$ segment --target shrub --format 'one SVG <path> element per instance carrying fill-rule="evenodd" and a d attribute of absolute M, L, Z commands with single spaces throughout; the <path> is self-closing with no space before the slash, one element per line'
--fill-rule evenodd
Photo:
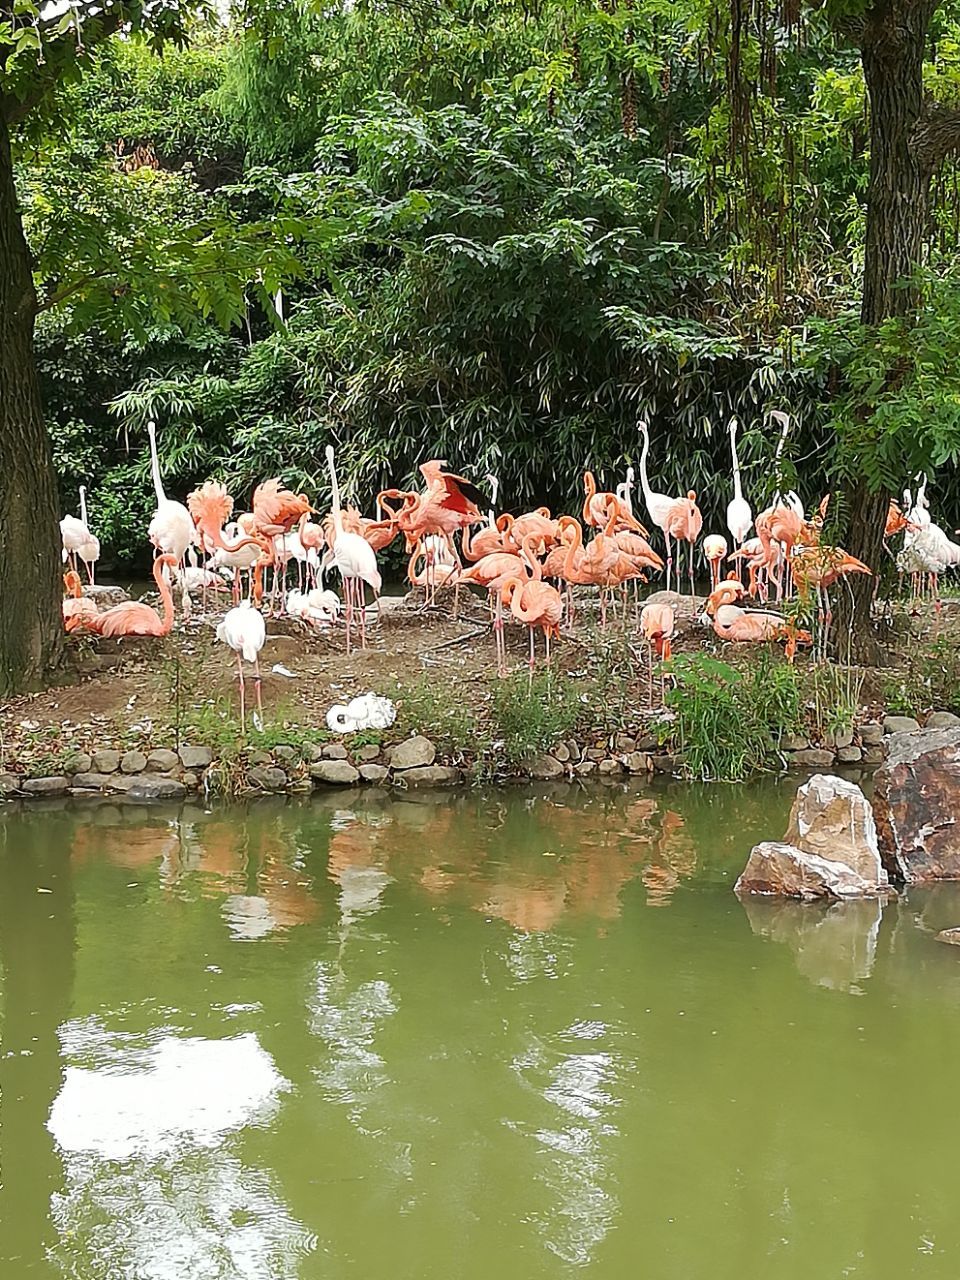
<path fill-rule="evenodd" d="M 502 740 L 502 754 L 511 765 L 518 765 L 525 757 L 547 750 L 573 730 L 581 709 L 580 699 L 575 688 L 565 676 L 552 672 L 539 673 L 532 678 L 524 671 L 516 671 L 502 681 L 495 691 L 493 701 L 494 728 L 497 738 Z"/>
<path fill-rule="evenodd" d="M 397 727 L 404 733 L 410 730 L 428 737 L 442 751 L 452 754 L 476 745 L 481 736 L 474 718 L 453 687 L 436 677 L 422 676 L 408 684 L 397 684 L 386 693 L 397 705 L 398 713 Z"/>
<path fill-rule="evenodd" d="M 661 741 L 669 741 L 683 753 L 686 771 L 697 779 L 739 781 L 770 763 L 781 736 L 800 727 L 800 692 L 794 667 L 765 658 L 747 673 L 706 655 L 694 654 L 672 658 L 668 669 L 675 682 L 665 695 L 665 704 L 671 714 L 661 725 Z"/>
<path fill-rule="evenodd" d="M 884 681 L 883 692 L 887 710 L 894 713 L 916 715 L 930 709 L 940 709 L 960 713 L 960 652 L 950 640 L 943 636 L 925 647 L 908 650 L 904 657 L 904 667 L 895 675 L 891 675 Z"/>

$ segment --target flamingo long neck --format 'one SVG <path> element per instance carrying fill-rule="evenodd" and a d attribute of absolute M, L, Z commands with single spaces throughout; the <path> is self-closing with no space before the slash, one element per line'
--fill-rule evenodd
<path fill-rule="evenodd" d="M 82 523 L 87 526 L 86 490 L 85 486 L 80 486 L 79 491 L 79 495 L 81 518 Z"/>
<path fill-rule="evenodd" d="M 741 479 L 741 475 L 736 442 L 736 422 L 731 423 L 730 434 L 733 468 L 734 490 L 734 495 L 736 500 L 742 500 L 743 497 Z"/>
<path fill-rule="evenodd" d="M 649 433 L 645 423 L 642 424 L 643 444 L 641 451 L 639 466 L 640 466 L 641 486 L 643 490 L 646 503 L 649 509 L 650 502 L 654 495 L 649 482 L 647 470 L 647 457 L 649 449 Z"/>
<path fill-rule="evenodd" d="M 176 558 L 172 556 L 161 556 L 154 562 L 153 575 L 161 597 L 162 607 L 162 629 L 161 634 L 166 635 L 171 631 L 174 618 L 174 608 L 172 591 L 164 570 L 168 565 L 172 567 L 176 562 Z"/>
<path fill-rule="evenodd" d="M 542 580 L 542 566 L 534 548 L 535 542 L 535 535 L 529 533 L 522 541 L 522 551 L 523 557 L 526 561 L 531 573 L 533 580 Z"/>
<path fill-rule="evenodd" d="M 584 472 L 583 480 L 585 495 L 582 507 L 582 517 L 585 522 L 589 522 L 591 500 L 595 495 L 597 491 L 595 478 L 592 472 L 588 470 Z"/>
<path fill-rule="evenodd" d="M 564 576 L 569 577 L 573 574 L 577 552 L 582 549 L 582 529 L 579 523 L 571 518 L 566 527 L 573 529 L 573 536 L 568 546 L 563 569 Z"/>
<path fill-rule="evenodd" d="M 327 447 L 327 459 L 331 479 L 332 497 L 332 512 L 336 537 L 338 541 L 344 533 L 340 503 L 340 494 L 334 462 L 334 452 L 332 446 Z"/>
<path fill-rule="evenodd" d="M 151 454 L 151 466 L 153 483 L 158 504 L 166 502 L 166 496 L 163 488 L 156 442 L 156 424 L 151 421 L 148 425 L 148 432 Z"/>

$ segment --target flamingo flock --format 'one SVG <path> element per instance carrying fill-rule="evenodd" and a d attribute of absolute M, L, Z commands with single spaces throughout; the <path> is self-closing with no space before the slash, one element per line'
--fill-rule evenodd
<path fill-rule="evenodd" d="M 333 446 L 325 450 L 333 503 L 325 515 L 274 476 L 255 487 L 249 511 L 235 513 L 235 501 L 221 482 L 210 478 L 179 502 L 166 496 L 153 423 L 147 425 L 155 509 L 146 532 L 155 554 L 153 571 L 162 612 L 136 601 L 100 613 L 81 585 L 80 564 L 92 583 L 101 548 L 88 523 L 85 490 L 80 491 L 81 517 L 66 516 L 61 524 L 65 573 L 64 623 L 67 630 L 117 637 L 168 635 L 176 622 L 172 586 L 177 585 L 185 621 L 198 594 L 203 618 L 232 589 L 232 605 L 217 625 L 217 637 L 237 658 L 242 723 L 246 720 L 244 662 L 253 668 L 257 717 L 262 715 L 259 658 L 266 636 L 265 618 L 284 614 L 316 632 L 331 632 L 343 624 L 346 649 L 367 647 L 368 592 L 378 610 L 383 579 L 377 555 L 402 538 L 407 558 L 407 580 L 429 606 L 451 597 L 456 612 L 460 592 L 476 588 L 487 596 L 498 672 L 506 671 L 505 627 L 508 621 L 528 630 L 530 670 L 535 666 L 537 632 L 549 665 L 552 645 L 573 631 L 584 594 L 596 593 L 601 628 L 614 610 L 626 628 L 632 626 L 649 649 L 651 680 L 654 660 L 668 662 L 676 630 L 682 578 L 692 598 L 698 551 L 710 572 L 710 592 L 699 620 L 724 642 L 782 641 L 788 657 L 811 638 L 782 608 L 794 596 L 802 613 L 816 614 L 823 645 L 832 619 L 829 591 L 842 577 L 872 572 L 865 564 L 821 539 L 827 501 L 809 517 L 793 491 L 781 496 L 779 460 L 790 423 L 786 415 L 775 415 L 782 429 L 775 457 L 775 498 L 755 516 L 743 489 L 736 418 L 729 422 L 733 493 L 726 509 L 727 534 L 706 532 L 693 487 L 672 495 L 654 490 L 650 481 L 651 435 L 647 422 L 640 421 L 639 492 L 654 539 L 634 509 L 634 469 L 611 491 L 601 490 L 592 469 L 583 473 L 583 501 L 577 514 L 554 514 L 545 506 L 515 515 L 497 511 L 497 478 L 484 477 L 490 496 L 438 458 L 422 463 L 419 489 L 387 488 L 377 494 L 372 518 L 342 500 Z M 925 485 L 890 508 L 884 538 L 904 533 L 899 568 L 935 591 L 939 572 L 960 562 L 960 548 L 930 521 Z M 667 590 L 640 607 L 637 587 L 663 571 Z M 331 571 L 341 578 L 340 595 L 327 584 Z M 297 586 L 286 585 L 293 567 Z"/>

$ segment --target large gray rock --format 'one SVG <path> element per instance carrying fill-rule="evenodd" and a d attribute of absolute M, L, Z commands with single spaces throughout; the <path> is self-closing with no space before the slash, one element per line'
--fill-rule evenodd
<path fill-rule="evenodd" d="M 121 587 L 114 585 L 102 585 L 88 584 L 83 587 L 84 596 L 91 598 L 96 604 L 99 611 L 103 611 L 119 604 L 127 602 L 130 598 L 127 592 Z"/>
<path fill-rule="evenodd" d="M 83 773 L 75 774 L 72 779 L 72 784 L 75 789 L 102 790 L 112 789 L 115 785 L 128 781 L 119 775 L 88 771 Z"/>
<path fill-rule="evenodd" d="M 874 803 L 881 854 L 891 876 L 908 884 L 960 879 L 960 727 L 954 727 L 896 734 L 889 739 L 887 758 L 875 775 Z"/>
<path fill-rule="evenodd" d="M 141 773 L 146 769 L 147 763 L 147 756 L 142 752 L 138 750 L 128 750 L 122 757 L 120 763 L 120 769 L 122 773 L 127 774 Z"/>
<path fill-rule="evenodd" d="M 397 780 L 408 786 L 415 787 L 445 786 L 454 785 L 461 781 L 461 775 L 459 769 L 451 766 L 429 765 L 406 769 L 397 775 Z"/>
<path fill-rule="evenodd" d="M 887 885 L 888 876 L 881 863 L 873 810 L 860 788 L 848 780 L 831 775 L 816 774 L 799 787 L 792 807 L 784 842 L 822 859 L 845 864 L 866 881 L 876 885 Z"/>
<path fill-rule="evenodd" d="M 104 774 L 114 772 L 119 769 L 120 759 L 120 752 L 110 749 L 105 749 L 93 752 L 91 767 L 93 772 Z"/>
<path fill-rule="evenodd" d="M 403 770 L 432 766 L 436 757 L 436 749 L 434 744 L 427 738 L 421 735 L 416 735 L 397 744 L 390 750 L 389 761 L 392 770 Z"/>
<path fill-rule="evenodd" d="M 354 785 L 360 780 L 360 772 L 346 760 L 322 760 L 310 765 L 310 774 L 318 782 L 333 785 Z"/>
<path fill-rule="evenodd" d="M 142 801 L 151 801 L 175 799 L 183 799 L 186 795 L 186 787 L 177 779 L 157 774 L 142 773 L 133 777 L 126 789 L 127 799 Z"/>
<path fill-rule="evenodd" d="M 761 894 L 803 898 L 829 897 L 842 898 L 869 896 L 890 892 L 887 874 L 881 862 L 872 809 L 859 787 L 847 780 L 830 775 L 815 775 L 797 791 L 784 841 L 765 841 L 754 847 L 734 890 L 740 894 Z"/>
<path fill-rule="evenodd" d="M 65 794 L 69 785 L 69 779 L 63 775 L 53 775 L 45 777 L 26 779 L 21 783 L 21 789 L 24 793 L 32 795 L 60 795 Z"/>
<path fill-rule="evenodd" d="M 146 766 L 147 770 L 154 773 L 167 773 L 179 768 L 179 757 L 175 751 L 160 748 L 151 751 L 147 757 Z"/>
<path fill-rule="evenodd" d="M 181 763 L 186 770 L 200 771 L 208 767 L 212 762 L 213 757 L 211 749 L 206 746 L 182 746 L 179 751 L 179 756 Z"/>
<path fill-rule="evenodd" d="M 565 772 L 564 765 L 552 755 L 546 754 L 536 754 L 525 759 L 523 765 L 524 771 L 532 778 L 539 780 L 550 780 L 562 776 Z"/>
<path fill-rule="evenodd" d="M 883 735 L 883 730 L 882 725 L 876 722 L 866 722 L 860 726 L 859 733 L 861 744 L 865 746 L 877 746 L 882 743 Z"/>
<path fill-rule="evenodd" d="M 778 895 L 802 899 L 829 898 L 842 899 L 875 895 L 879 891 L 876 883 L 865 880 L 849 866 L 822 858 L 782 842 L 766 841 L 754 846 L 747 865 L 733 888 L 738 895 L 749 894 Z"/>

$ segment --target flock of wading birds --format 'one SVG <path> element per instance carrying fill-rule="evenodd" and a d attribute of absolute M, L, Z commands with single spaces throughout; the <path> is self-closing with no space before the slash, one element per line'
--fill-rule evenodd
<path fill-rule="evenodd" d="M 76 562 L 83 561 L 92 584 L 100 547 L 88 524 L 84 489 L 80 491 L 81 517 L 66 516 L 61 523 L 64 561 L 70 560 L 63 611 L 66 630 L 94 632 L 106 637 L 162 636 L 171 632 L 175 614 L 173 584 L 180 590 L 184 617 L 190 617 L 192 595 L 202 594 L 204 606 L 232 581 L 233 604 L 217 627 L 217 637 L 236 654 L 243 710 L 243 660 L 252 664 L 260 703 L 259 654 L 265 639 L 264 614 L 284 612 L 319 630 L 333 627 L 343 613 L 348 653 L 355 634 L 365 647 L 368 586 L 379 604 L 381 581 L 376 555 L 403 534 L 409 556 L 407 579 L 433 602 L 440 590 L 476 586 L 489 593 L 499 672 L 505 672 L 504 614 L 529 628 L 532 669 L 535 631 L 542 631 L 549 664 L 551 638 L 559 639 L 561 622 L 574 623 L 574 585 L 599 589 L 601 622 L 605 627 L 609 595 L 619 589 L 626 623 L 628 583 L 647 582 L 647 572 L 665 570 L 668 594 L 685 546 L 691 596 L 697 543 L 711 572 L 711 591 L 700 621 L 727 642 L 784 641 L 788 658 L 812 638 L 782 613 L 751 604 L 783 601 L 795 591 L 804 604 L 815 595 L 822 644 L 830 622 L 829 588 L 847 574 L 871 574 L 870 568 L 840 548 L 823 544 L 820 535 L 827 499 L 809 519 L 796 493 L 779 494 L 756 518 L 743 494 L 734 420 L 729 425 L 734 493 L 725 513 L 733 551 L 723 535 L 701 536 L 703 522 L 694 491 L 677 497 L 652 490 L 648 477 L 649 430 L 641 421 L 640 481 L 647 517 L 664 538 L 665 561 L 633 509 L 634 469 L 614 492 L 598 492 L 593 474 L 585 471 L 581 517 L 552 515 L 546 507 L 520 515 L 483 513 L 484 497 L 469 480 L 446 471 L 446 463 L 435 459 L 421 465 L 422 491 L 386 490 L 377 495 L 374 520 L 341 503 L 332 446 L 326 451 L 332 489 L 332 511 L 319 522 L 307 497 L 285 489 L 279 479 L 266 480 L 254 491 L 252 509 L 232 520 L 234 502 L 223 485 L 211 479 L 188 495 L 186 505 L 167 498 L 163 487 L 153 422 L 148 427 L 157 508 L 147 531 L 155 552 L 154 577 L 161 595 L 162 615 L 140 600 L 101 611 L 83 589 Z M 931 521 L 924 483 L 913 496 L 905 490 L 904 504 L 890 503 L 884 538 L 905 534 L 898 567 L 919 585 L 928 579 L 935 599 L 937 574 L 960 561 L 960 547 Z M 676 623 L 675 603 L 661 595 L 639 608 L 639 630 L 659 658 L 668 658 Z M 343 599 L 322 585 L 330 568 L 342 577 Z M 786 415 L 774 414 L 782 426 L 777 461 L 789 426 Z M 285 589 L 292 560 L 296 567 L 298 588 Z M 721 567 L 725 559 L 736 567 L 721 581 Z"/>

